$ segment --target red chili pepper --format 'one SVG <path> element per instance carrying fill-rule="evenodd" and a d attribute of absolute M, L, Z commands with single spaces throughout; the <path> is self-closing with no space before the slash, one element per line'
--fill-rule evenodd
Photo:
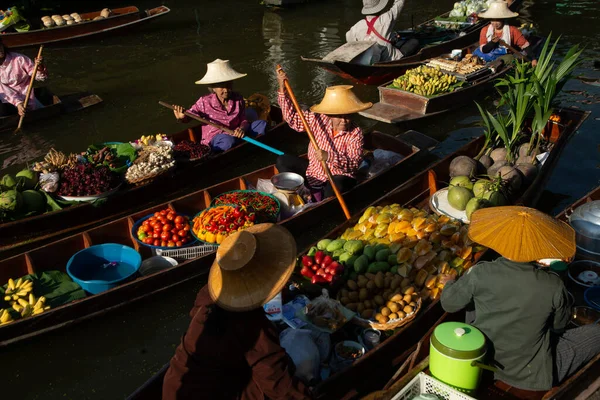
<path fill-rule="evenodd" d="M 306 255 L 302 257 L 302 264 L 307 267 L 311 267 L 313 264 L 313 262 L 312 257 Z"/>
<path fill-rule="evenodd" d="M 317 251 L 314 256 L 314 259 L 316 263 L 320 265 L 322 262 L 325 255 L 326 254 L 322 251 Z"/>
<path fill-rule="evenodd" d="M 316 275 L 315 275 L 311 278 L 311 282 L 312 284 L 327 283 L 326 279 L 320 276 Z"/>
<path fill-rule="evenodd" d="M 314 273 L 311 269 L 307 267 L 303 267 L 300 272 L 301 274 L 302 275 L 308 278 L 312 278 L 316 275 Z"/>

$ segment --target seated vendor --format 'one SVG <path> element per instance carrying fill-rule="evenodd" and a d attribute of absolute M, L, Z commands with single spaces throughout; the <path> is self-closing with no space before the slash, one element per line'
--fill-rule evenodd
<path fill-rule="evenodd" d="M 246 135 L 253 136 L 264 134 L 268 123 L 263 120 L 248 121 L 244 99 L 242 95 L 233 91 L 232 81 L 246 76 L 246 74 L 239 73 L 232 68 L 228 60 L 217 59 L 207 65 L 207 71 L 204 77 L 194 83 L 207 85 L 209 90 L 210 94 L 200 97 L 196 103 L 187 111 L 203 118 L 222 125 L 226 128 L 233 130 L 233 136 L 218 128 L 207 125 L 202 126 L 202 138 L 201 143 L 209 146 L 214 153 L 225 151 L 240 143 L 240 139 Z M 184 114 L 184 108 L 180 106 L 175 106 L 174 114 L 178 121 L 187 122 L 191 119 Z"/>
<path fill-rule="evenodd" d="M 571 259 L 575 253 L 575 233 L 566 223 L 558 221 L 536 210 L 519 206 L 518 216 L 508 216 L 504 211 L 516 207 L 493 207 L 474 212 L 468 235 L 473 241 L 496 251 L 502 257 L 490 262 L 481 262 L 471 268 L 455 282 L 450 281 L 446 284 L 441 297 L 441 304 L 445 311 L 452 313 L 466 308 L 475 311 L 467 321 L 482 331 L 489 340 L 491 358 L 485 361 L 498 369 L 494 378 L 519 389 L 535 391 L 546 391 L 559 384 L 600 353 L 600 325 L 591 324 L 572 329 L 566 329 L 572 315 L 569 295 L 562 280 L 555 274 L 537 265 L 534 261 L 549 258 Z M 516 222 L 514 229 L 507 229 L 505 224 L 510 220 Z M 497 221 L 490 218 L 490 212 L 498 212 Z M 545 227 L 539 230 L 533 226 Z"/>
<path fill-rule="evenodd" d="M 356 174 L 363 159 L 364 136 L 361 129 L 351 121 L 350 115 L 370 108 L 373 103 L 362 103 L 351 90 L 352 86 L 348 85 L 327 87 L 323 100 L 320 104 L 312 106 L 309 111 L 304 111 L 304 115 L 320 150 L 319 152 L 309 144 L 308 153 L 308 160 L 303 158 L 290 155 L 283 155 L 278 157 L 276 165 L 279 172 L 293 172 L 303 176 L 307 185 L 314 194 L 322 191 L 325 198 L 335 195 L 322 166 L 321 161 L 326 161 L 334 181 L 340 192 L 344 192 L 353 188 L 357 183 Z M 278 100 L 284 119 L 292 129 L 302 133 L 305 129 L 303 123 L 285 89 L 284 82 L 288 78 L 282 70 L 278 70 L 279 91 Z"/>
<path fill-rule="evenodd" d="M 25 55 L 13 51 L 5 47 L 0 38 L 0 116 L 19 115 L 24 115 L 26 112 L 24 105 L 27 92 L 35 65 L 39 64 L 35 79 L 39 81 L 45 80 L 48 77 L 46 68 L 42 63 L 42 57 L 36 58 L 35 62 Z M 35 110 L 44 106 L 35 96 L 32 90 L 28 104 L 27 110 Z"/>
<path fill-rule="evenodd" d="M 511 11 L 505 1 L 493 1 L 485 12 L 479 14 L 479 17 L 491 20 L 490 24 L 482 29 L 480 35 L 480 46 L 472 53 L 487 62 L 493 61 L 502 56 L 509 54 L 509 49 L 502 44 L 501 41 L 515 48 L 520 51 L 527 57 L 532 60 L 534 67 L 537 63 L 534 54 L 530 53 L 530 44 L 518 28 L 514 26 L 507 25 L 505 20 L 516 17 L 520 14 Z"/>

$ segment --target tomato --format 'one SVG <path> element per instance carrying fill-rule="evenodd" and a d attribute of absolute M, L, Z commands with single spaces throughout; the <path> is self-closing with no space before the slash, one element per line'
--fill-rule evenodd
<path fill-rule="evenodd" d="M 154 217 L 160 217 L 160 212 L 155 212 L 154 215 Z"/>
<path fill-rule="evenodd" d="M 183 230 L 180 230 L 178 233 L 178 234 L 180 237 L 184 237 L 187 236 L 187 231 Z"/>
<path fill-rule="evenodd" d="M 183 244 L 189 243 L 187 242 L 189 241 L 187 237 L 183 237 L 185 238 L 181 238 L 180 240 L 182 243 Z"/>
<path fill-rule="evenodd" d="M 175 242 L 169 241 L 167 245 L 167 247 L 175 247 Z"/>
<path fill-rule="evenodd" d="M 151 223 L 150 222 L 149 220 L 145 220 L 144 222 L 143 220 L 142 226 L 147 226 Z"/>
<path fill-rule="evenodd" d="M 184 220 L 185 219 L 181 216 L 177 216 L 174 221 L 175 221 L 176 224 L 183 224 Z"/>
<path fill-rule="evenodd" d="M 160 240 L 156 239 L 153 244 L 155 246 L 160 246 Z"/>
<path fill-rule="evenodd" d="M 161 217 L 160 220 L 161 223 L 163 224 L 167 224 L 168 222 L 168 221 L 165 217 Z"/>
<path fill-rule="evenodd" d="M 184 244 L 180 241 L 178 241 L 175 243 L 177 247 L 179 247 L 183 245 Z"/>
<path fill-rule="evenodd" d="M 153 238 L 155 239 L 159 239 L 160 237 L 160 233 L 154 232 L 152 235 Z"/>
<path fill-rule="evenodd" d="M 173 221 L 175 217 L 174 214 L 171 213 L 167 215 L 167 219 L 170 221 Z"/>
<path fill-rule="evenodd" d="M 146 244 L 152 244 L 154 241 L 152 237 L 148 237 L 146 238 L 142 241 Z"/>
<path fill-rule="evenodd" d="M 186 225 L 182 228 L 186 231 L 189 231 L 190 230 L 190 226 L 188 225 Z"/>
<path fill-rule="evenodd" d="M 161 241 L 161 245 L 162 247 L 166 247 L 167 245 L 167 241 L 163 241 L 165 240 Z"/>
<path fill-rule="evenodd" d="M 167 210 L 162 210 L 159 212 L 161 216 L 163 216 L 167 215 Z"/>
<path fill-rule="evenodd" d="M 166 224 L 162 226 L 162 231 L 167 232 L 173 229 L 172 225 L 168 224 Z"/>
<path fill-rule="evenodd" d="M 162 234 L 160 236 L 162 240 L 168 240 L 170 238 L 170 234 L 167 232 L 162 232 Z"/>
<path fill-rule="evenodd" d="M 178 239 L 180 239 L 178 235 L 174 234 L 172 236 L 172 241 L 175 242 L 180 240 Z"/>
<path fill-rule="evenodd" d="M 179 230 L 183 229 L 184 225 L 179 223 L 177 223 L 176 222 L 175 227 Z"/>
<path fill-rule="evenodd" d="M 153 233 L 158 233 L 159 235 L 161 231 L 162 233 L 162 230 L 160 226 L 155 226 L 153 229 Z"/>

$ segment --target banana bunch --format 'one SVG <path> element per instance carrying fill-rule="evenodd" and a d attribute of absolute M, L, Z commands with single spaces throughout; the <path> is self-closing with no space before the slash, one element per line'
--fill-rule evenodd
<path fill-rule="evenodd" d="M 51 308 L 45 305 L 46 298 L 43 296 L 36 298 L 32 292 L 33 290 L 33 282 L 29 280 L 24 280 L 20 278 L 15 282 L 12 278 L 9 279 L 5 293 L 4 300 L 10 304 L 13 310 L 20 314 L 22 318 L 39 314 Z M 0 325 L 3 321 L 4 313 L 0 314 Z M 10 320 L 12 322 L 12 316 Z"/>
<path fill-rule="evenodd" d="M 7 309 L 0 309 L 0 326 L 3 325 L 7 324 L 14 321 L 13 317 Z"/>
<path fill-rule="evenodd" d="M 8 302 L 14 302 L 21 298 L 25 298 L 32 292 L 33 288 L 33 282 L 29 280 L 24 280 L 20 278 L 15 282 L 12 278 L 8 280 L 7 288 L 5 292 L 4 300 Z"/>
<path fill-rule="evenodd" d="M 46 300 L 44 296 L 37 298 L 30 292 L 28 300 L 20 298 L 12 304 L 12 308 L 17 312 L 24 318 L 30 316 L 39 314 L 45 311 L 50 309 L 50 306 L 46 306 L 45 303 Z"/>
<path fill-rule="evenodd" d="M 422 65 L 407 71 L 404 75 L 396 79 L 390 87 L 399 89 L 404 91 L 408 91 L 423 96 L 430 96 L 453 91 L 454 89 L 453 85 L 457 83 L 457 77 L 443 73 L 439 67 L 430 67 Z"/>
<path fill-rule="evenodd" d="M 143 144 L 141 145 L 147 146 L 152 144 L 155 142 L 159 142 L 165 140 L 164 136 L 161 134 L 158 134 L 154 135 L 147 135 L 149 136 L 143 135 L 139 140 L 138 138 L 138 143 Z"/>

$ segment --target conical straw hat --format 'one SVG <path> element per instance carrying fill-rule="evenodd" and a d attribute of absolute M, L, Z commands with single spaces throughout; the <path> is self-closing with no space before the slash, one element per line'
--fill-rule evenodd
<path fill-rule="evenodd" d="M 326 88 L 326 92 L 320 104 L 314 105 L 310 108 L 311 111 L 316 113 L 332 115 L 340 115 L 356 113 L 372 107 L 372 102 L 365 103 L 361 102 L 359 98 L 352 92 L 353 85 L 339 85 L 337 86 L 331 86 Z"/>
<path fill-rule="evenodd" d="M 511 206 L 485 208 L 475 211 L 472 215 L 468 233 L 469 238 L 475 242 L 492 249 L 507 259 L 517 262 L 529 262 L 542 259 L 556 259 L 569 260 L 574 256 L 576 251 L 575 232 L 569 225 L 537 210 L 527 207 Z"/>
<path fill-rule="evenodd" d="M 247 311 L 258 308 L 265 304 L 282 290 L 294 270 L 296 258 L 296 245 L 293 236 L 284 228 L 275 224 L 258 224 L 236 233 L 226 238 L 218 248 L 216 258 L 209 273 L 208 284 L 209 294 L 216 304 L 229 311 Z"/>
<path fill-rule="evenodd" d="M 503 1 L 495 1 L 491 3 L 486 11 L 477 15 L 481 18 L 492 19 L 500 19 L 513 18 L 518 16 L 519 14 L 510 10 L 507 2 Z"/>
<path fill-rule="evenodd" d="M 216 59 L 216 60 L 212 62 L 207 64 L 207 72 L 203 78 L 195 82 L 197 84 L 212 84 L 226 82 L 241 78 L 246 76 L 247 74 L 240 73 L 234 70 L 231 66 L 229 60 Z"/>

